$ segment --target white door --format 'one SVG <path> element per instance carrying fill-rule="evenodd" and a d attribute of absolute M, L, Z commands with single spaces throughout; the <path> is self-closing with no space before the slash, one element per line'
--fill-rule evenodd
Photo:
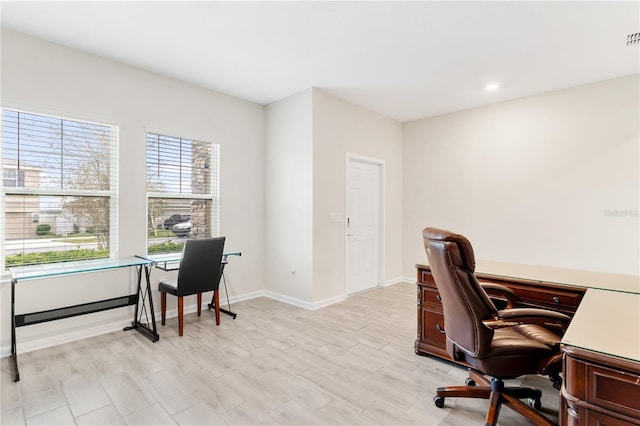
<path fill-rule="evenodd" d="M 352 294 L 380 286 L 380 234 L 381 164 L 349 158 L 347 162 L 347 246 L 346 255 L 347 293 Z"/>

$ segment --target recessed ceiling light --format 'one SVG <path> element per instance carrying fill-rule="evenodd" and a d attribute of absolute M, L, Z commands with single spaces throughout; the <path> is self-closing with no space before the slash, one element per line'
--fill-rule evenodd
<path fill-rule="evenodd" d="M 490 91 L 497 90 L 495 89 L 499 88 L 499 83 L 495 82 L 491 82 L 493 83 L 490 83 L 485 86 L 485 90 Z"/>

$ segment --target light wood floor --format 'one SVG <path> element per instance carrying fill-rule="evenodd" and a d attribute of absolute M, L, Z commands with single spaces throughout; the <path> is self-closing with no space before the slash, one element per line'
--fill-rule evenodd
<path fill-rule="evenodd" d="M 169 319 L 165 328 L 159 325 L 160 341 L 152 343 L 137 332 L 117 332 L 20 355 L 21 382 L 14 383 L 10 378 L 8 359 L 1 359 L 2 388 L 1 415 L 2 424 L 79 424 L 120 424 L 143 425 L 184 424 L 257 425 L 262 424 L 295 425 L 459 425 L 484 424 L 487 400 L 447 399 L 445 408 L 439 409 L 432 403 L 435 387 L 465 383 L 466 370 L 433 358 L 417 356 L 412 349 L 416 334 L 416 288 L 410 284 L 398 284 L 351 297 L 346 301 L 313 312 L 265 298 L 254 299 L 232 306 L 238 314 L 236 321 L 223 314 L 221 327 L 215 327 L 212 311 L 204 311 L 201 318 L 188 314 L 183 338 L 177 337 L 177 319 Z M 543 389 L 543 411 L 557 422 L 558 394 L 544 377 L 529 377 L 523 382 Z M 505 406 L 500 415 L 500 425 L 530 424 Z"/>

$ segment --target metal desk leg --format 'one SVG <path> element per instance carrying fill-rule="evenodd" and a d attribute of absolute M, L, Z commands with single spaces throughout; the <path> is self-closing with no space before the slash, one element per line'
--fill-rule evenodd
<path fill-rule="evenodd" d="M 20 380 L 17 358 L 16 326 L 15 319 L 15 286 L 16 282 L 13 278 L 11 281 L 11 360 L 10 364 L 13 368 L 14 382 L 16 382 Z"/>
<path fill-rule="evenodd" d="M 220 312 L 224 313 L 230 316 L 234 319 L 237 317 L 237 314 L 232 312 L 230 306 L 228 293 L 226 283 L 226 279 L 224 274 L 224 270 L 226 263 L 226 257 L 223 259 L 221 273 L 221 278 L 224 282 L 225 292 L 227 299 L 229 310 L 224 309 L 220 306 Z M 209 309 L 215 309 L 215 294 L 212 298 L 211 303 L 207 304 Z"/>
<path fill-rule="evenodd" d="M 157 331 L 150 281 L 150 269 L 149 265 L 144 265 L 144 273 L 146 281 L 146 289 L 143 289 L 142 284 L 143 265 L 136 266 L 137 274 L 137 295 L 134 316 L 131 326 L 124 328 L 125 332 L 127 330 L 135 329 L 153 342 L 159 341 L 159 335 Z M 152 328 L 149 328 L 149 314 L 146 307 L 148 302 L 151 319 Z M 143 315 L 144 314 L 146 321 L 142 322 L 140 321 Z"/>

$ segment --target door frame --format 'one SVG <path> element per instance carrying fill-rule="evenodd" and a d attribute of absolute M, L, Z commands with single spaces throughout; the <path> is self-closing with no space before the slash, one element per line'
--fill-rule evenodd
<path fill-rule="evenodd" d="M 345 293 L 348 298 L 351 295 L 349 286 L 350 282 L 349 278 L 350 274 L 350 265 L 348 229 L 349 189 L 350 180 L 349 167 L 351 162 L 358 162 L 373 165 L 378 167 L 378 262 L 378 283 L 377 287 L 380 288 L 384 286 L 385 259 L 384 252 L 385 254 L 385 217 L 384 213 L 385 199 L 385 181 L 386 165 L 385 161 L 377 158 L 360 155 L 347 152 L 345 163 L 345 210 L 344 231 L 345 241 L 344 245 L 345 249 Z"/>

